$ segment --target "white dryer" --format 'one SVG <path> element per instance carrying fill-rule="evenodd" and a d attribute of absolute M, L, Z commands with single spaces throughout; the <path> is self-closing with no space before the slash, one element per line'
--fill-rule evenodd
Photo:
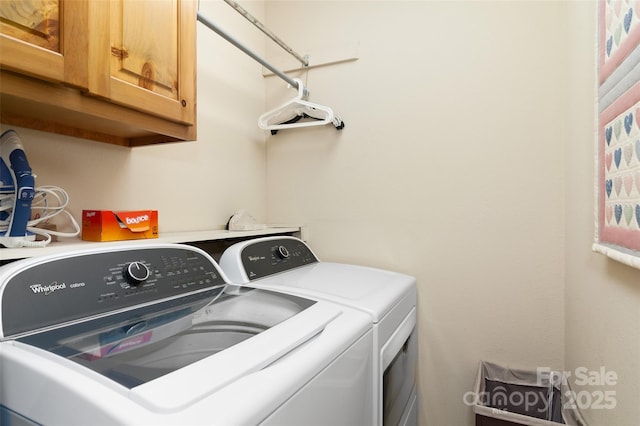
<path fill-rule="evenodd" d="M 297 238 L 280 236 L 259 238 L 238 243 L 228 248 L 220 259 L 219 265 L 233 282 L 295 295 L 329 301 L 353 308 L 369 315 L 373 334 L 372 354 L 375 363 L 372 367 L 374 424 L 388 426 L 417 424 L 418 406 L 415 383 L 417 358 L 416 307 L 416 283 L 414 277 L 389 271 L 359 266 L 325 262 L 320 262 L 307 244 Z"/>
<path fill-rule="evenodd" d="M 227 279 L 210 256 L 196 248 L 172 244 L 106 245 L 102 248 L 23 260 L 0 267 L 0 424 L 5 425 L 273 425 L 372 425 L 371 400 L 372 337 L 369 315 L 333 303 L 260 289 L 247 288 L 230 292 Z"/>

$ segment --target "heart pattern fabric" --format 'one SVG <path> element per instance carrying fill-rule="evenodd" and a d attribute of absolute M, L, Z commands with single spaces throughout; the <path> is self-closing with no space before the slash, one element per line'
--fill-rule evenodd
<path fill-rule="evenodd" d="M 602 182 L 605 200 L 604 212 L 604 225 L 629 230 L 640 230 L 640 102 L 618 115 L 611 121 L 603 126 L 604 147 L 603 166 L 604 178 Z"/>
<path fill-rule="evenodd" d="M 640 269 L 640 0 L 597 0 L 598 14 L 597 36 L 598 40 L 598 139 L 596 160 L 597 170 L 597 219 L 594 249 L 612 258 Z"/>
<path fill-rule="evenodd" d="M 633 31 L 639 22 L 638 13 L 635 9 L 639 6 L 638 2 L 617 0 L 618 1 L 605 1 L 606 5 L 606 30 L 604 52 L 608 58 L 613 56 Z"/>

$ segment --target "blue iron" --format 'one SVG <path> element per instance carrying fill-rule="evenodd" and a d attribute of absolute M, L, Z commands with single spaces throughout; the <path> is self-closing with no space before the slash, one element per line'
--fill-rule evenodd
<path fill-rule="evenodd" d="M 14 130 L 6 130 L 0 137 L 0 245 L 7 247 L 20 247 L 28 245 L 27 241 L 35 241 L 35 235 L 27 231 L 27 227 L 31 214 L 31 207 L 35 194 L 35 180 L 28 162 L 20 139 Z"/>

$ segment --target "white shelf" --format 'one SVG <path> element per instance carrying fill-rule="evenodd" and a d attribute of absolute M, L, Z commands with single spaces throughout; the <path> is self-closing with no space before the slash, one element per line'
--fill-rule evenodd
<path fill-rule="evenodd" d="M 168 243 L 181 243 L 223 240 L 238 238 L 246 238 L 285 233 L 301 232 L 301 226 L 274 226 L 261 230 L 247 231 L 210 230 L 204 231 L 193 231 L 170 233 L 161 233 L 159 237 L 154 239 L 138 240 L 130 240 L 131 243 L 148 243 L 150 244 L 159 242 Z M 98 247 L 104 247 L 110 245 L 120 245 L 127 241 L 101 242 L 92 242 L 84 241 L 79 238 L 73 238 L 50 243 L 48 246 L 41 248 L 0 248 L 0 261 L 12 260 L 59 253 L 67 251 L 87 249 Z"/>

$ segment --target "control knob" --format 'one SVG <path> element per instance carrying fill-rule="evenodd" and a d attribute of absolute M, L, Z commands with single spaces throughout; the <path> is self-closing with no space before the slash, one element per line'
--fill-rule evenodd
<path fill-rule="evenodd" d="M 125 279 L 131 286 L 136 286 L 142 283 L 149 278 L 150 274 L 149 268 L 143 263 L 138 261 L 136 261 L 127 264 L 124 268 L 123 273 Z"/>
<path fill-rule="evenodd" d="M 277 247 L 277 251 L 278 255 L 281 259 L 285 259 L 288 258 L 290 254 L 289 253 L 288 249 L 285 246 L 281 245 Z"/>

